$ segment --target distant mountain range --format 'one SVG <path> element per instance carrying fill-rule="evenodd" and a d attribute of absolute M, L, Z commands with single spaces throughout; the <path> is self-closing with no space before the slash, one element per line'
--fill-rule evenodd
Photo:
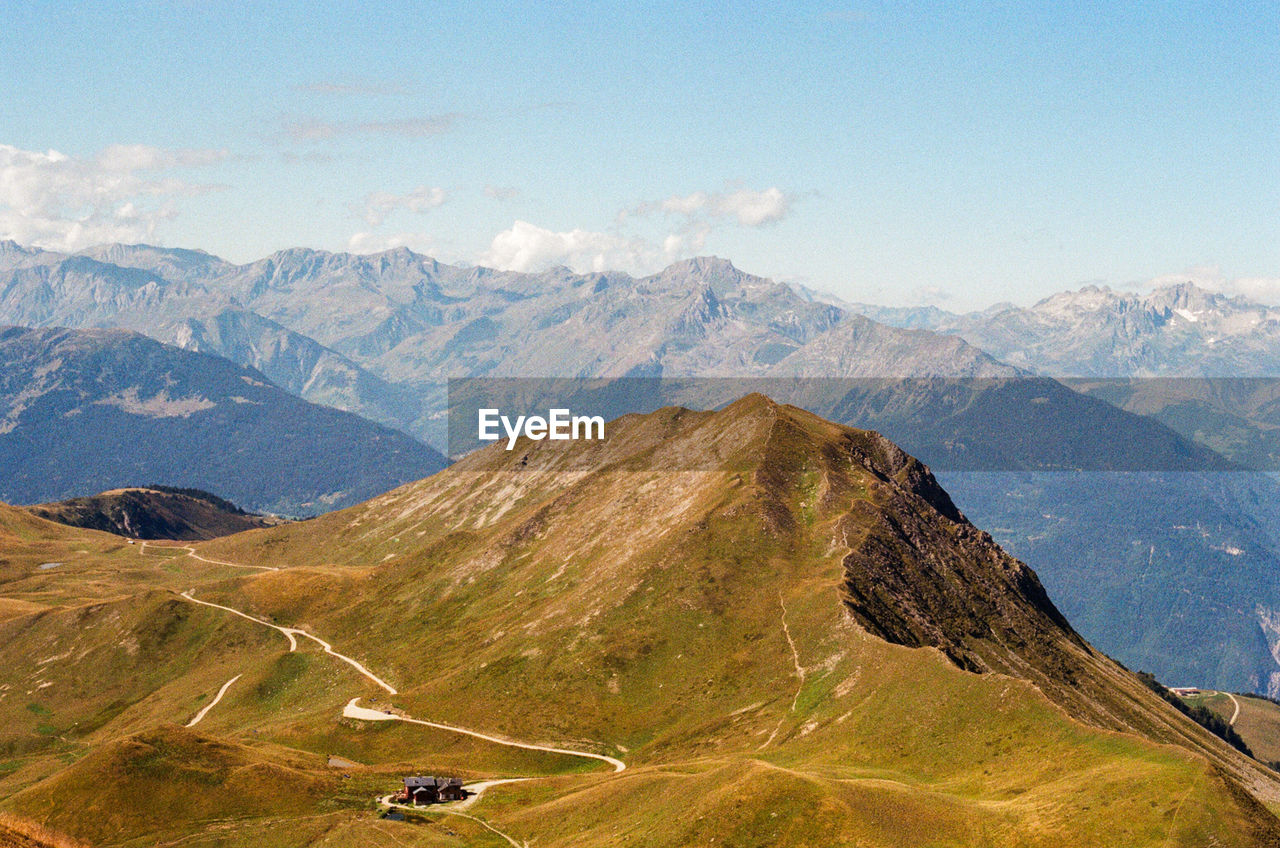
<path fill-rule="evenodd" d="M 443 449 L 443 383 L 454 377 L 675 377 L 1008 377 L 1030 372 L 1057 377 L 1276 373 L 1280 338 L 1280 312 L 1180 285 L 1142 300 L 1098 289 L 1048 299 L 1027 311 L 1005 306 L 961 317 L 933 309 L 905 311 L 823 302 L 814 293 L 741 272 L 723 259 L 689 259 L 643 279 L 619 273 L 575 274 L 563 268 L 533 275 L 443 264 L 403 249 L 365 256 L 293 248 L 241 266 L 198 251 L 112 244 L 69 255 L 29 249 L 5 241 L 0 244 L 0 320 L 23 326 L 114 327 L 130 329 L 183 348 L 216 354 L 265 373 L 272 382 L 306 399 L 363 415 Z"/>
<path fill-rule="evenodd" d="M 216 492 L 256 511 L 307 515 L 355 502 L 440 469 L 446 462 L 440 454 L 402 434 L 354 415 L 304 401 L 269 383 L 261 373 L 220 358 L 163 345 L 140 334 L 117 330 L 0 328 L 0 500 L 27 505 L 153 481 Z"/>
<path fill-rule="evenodd" d="M 27 249 L 0 242 L 0 320 L 23 326 L 114 327 L 142 332 L 164 342 L 225 357 L 266 374 L 273 382 L 307 399 L 356 412 L 442 448 L 443 383 L 453 376 L 756 376 L 820 370 L 823 376 L 997 376 L 1012 373 L 998 362 L 945 336 L 906 333 L 823 304 L 807 302 L 788 286 L 743 273 L 722 259 L 693 259 L 641 279 L 618 273 L 577 275 L 563 268 L 536 275 L 445 265 L 403 249 L 365 257 L 294 248 L 238 267 L 204 253 L 117 244 L 70 255 Z"/>
<path fill-rule="evenodd" d="M 1164 476 L 1158 486 L 1164 507 L 1148 509 L 1154 479 L 1114 475 L 1112 485 L 1098 485 L 1097 470 L 1204 471 L 1232 466 L 1191 440 L 1207 443 L 1239 460 L 1268 454 L 1269 443 L 1237 452 L 1213 439 L 1219 428 L 1186 426 L 1188 420 L 1219 421 L 1224 415 L 1196 406 L 1193 416 L 1149 418 L 1117 411 L 1125 399 L 1035 376 L 1031 361 L 1002 346 L 1017 367 L 944 329 L 945 313 L 872 314 L 905 326 L 892 326 L 797 288 L 744 273 L 720 258 L 691 259 L 641 279 L 618 273 L 576 274 L 562 268 L 535 275 L 447 265 L 403 249 L 363 257 L 294 248 L 242 266 L 196 251 L 114 245 L 70 255 L 23 248 L 0 243 L 0 320 L 34 326 L 123 327 L 253 368 L 300 397 L 363 415 L 443 450 L 447 444 L 445 380 L 460 377 L 751 377 L 766 381 L 742 388 L 789 397 L 777 384 L 846 377 L 852 387 L 797 399 L 808 408 L 846 423 L 881 430 L 938 469 L 963 510 L 981 515 L 999 539 L 1032 561 L 1062 607 L 1087 627 L 1088 637 L 1126 662 L 1173 679 L 1226 688 L 1280 691 L 1280 670 L 1263 628 L 1280 599 L 1266 575 L 1280 571 L 1280 545 L 1274 544 L 1265 503 L 1280 499 L 1280 489 L 1264 478 L 1241 485 L 1204 475 Z M 1079 566 L 1081 551 L 1122 590 L 1186 619 L 1177 629 L 1133 606 L 1111 608 Z M 148 475 L 140 479 L 203 487 L 259 509 L 263 501 L 213 482 Z M 1169 525 L 1169 513 L 1210 520 L 1216 529 L 1204 536 Z M 1077 506 L 1086 496 L 1103 514 L 1125 519 L 1123 536 Z M 1059 544 L 1045 544 L 1033 516 L 1052 516 Z M 62 497 L 122 484 L 114 481 L 40 497 Z M 1224 574 L 1219 587 L 1200 587 L 1198 574 Z M 1258 423 L 1246 414 L 1232 419 L 1240 432 Z M 1183 608 L 1182 600 L 1203 590 L 1206 600 Z M 1048 484 L 1023 473 L 1054 471 Z M 1163 560 L 1151 551 L 1176 551 L 1177 560 Z M 390 476 L 407 480 L 411 462 Z M 1142 564 L 1126 545 L 1149 553 Z M 1187 299 L 1175 308 L 1204 311 Z M 1206 644 L 1206 634 L 1232 635 Z M 957 474 L 965 469 L 1005 474 Z"/>
<path fill-rule="evenodd" d="M 1145 294 L 1119 293 L 1096 285 L 1057 294 L 1026 308 L 1001 303 L 980 312 L 953 314 L 935 308 L 895 309 L 858 304 L 847 307 L 896 326 L 922 328 L 958 336 L 1004 360 L 1033 372 L 1060 378 L 1083 378 L 1069 381 L 1073 388 L 1103 398 L 1130 411 L 1148 415 L 1246 465 L 1265 470 L 1280 470 L 1280 308 L 1207 291 L 1189 282 L 1166 286 Z"/>
<path fill-rule="evenodd" d="M 1027 308 L 1003 302 L 978 312 L 958 314 L 934 308 L 889 308 L 863 304 L 845 304 L 852 310 L 893 326 L 926 329 L 958 336 L 1005 362 L 1041 374 L 1057 377 L 1280 377 L 1280 309 L 1233 296 L 1207 291 L 1190 282 L 1164 286 L 1146 293 L 1124 293 L 1096 285 L 1052 295 Z"/>

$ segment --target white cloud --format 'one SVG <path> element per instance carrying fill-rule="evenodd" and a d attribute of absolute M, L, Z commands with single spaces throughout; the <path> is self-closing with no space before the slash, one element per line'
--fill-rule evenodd
<path fill-rule="evenodd" d="M 552 231 L 521 220 L 495 237 L 488 250 L 478 258 L 479 263 L 507 270 L 538 271 L 560 264 L 577 271 L 620 270 L 635 274 L 650 274 L 668 263 L 702 253 L 711 233 L 730 224 L 754 229 L 782 220 L 789 212 L 793 197 L 775 186 L 759 191 L 743 188 L 718 192 L 699 191 L 686 195 L 673 195 L 663 200 L 646 202 L 619 212 L 611 232 L 586 230 Z M 680 219 L 665 233 L 653 231 L 672 215 Z"/>
<path fill-rule="evenodd" d="M 210 191 L 217 187 L 188 182 L 173 175 L 172 171 L 212 165 L 229 157 L 225 150 L 164 149 L 140 145 L 114 145 L 89 158 L 72 157 L 54 150 L 38 152 L 0 144 L 0 237 L 50 249 L 75 250 L 94 244 L 115 241 L 141 241 L 153 239 L 157 225 L 177 214 L 176 198 Z"/>
<path fill-rule="evenodd" d="M 1280 277 L 1240 277 L 1230 281 L 1224 291 L 1231 293 L 1240 294 L 1254 300 L 1273 305 L 1280 304 Z"/>
<path fill-rule="evenodd" d="M 560 265 L 568 266 L 576 272 L 619 270 L 641 273 L 652 267 L 655 261 L 661 261 L 662 251 L 643 239 L 629 238 L 617 234 L 576 229 L 563 232 L 552 231 L 518 219 L 512 227 L 496 235 L 489 249 L 480 259 L 482 264 L 505 270 L 534 272 Z"/>
<path fill-rule="evenodd" d="M 141 145 L 113 145 L 100 152 L 95 159 L 98 166 L 107 171 L 115 172 L 145 170 L 166 170 L 184 167 L 195 167 L 211 165 L 228 158 L 228 152 L 224 150 L 184 149 L 165 149 Z"/>
<path fill-rule="evenodd" d="M 952 292 L 938 285 L 924 285 L 915 288 L 910 293 L 911 305 L 920 306 L 939 306 L 952 300 Z"/>
<path fill-rule="evenodd" d="M 679 232 L 667 235 L 663 241 L 663 251 L 668 260 L 684 258 L 698 254 L 704 250 L 707 238 L 712 229 L 711 225 L 704 221 L 692 221 L 683 226 Z"/>
<path fill-rule="evenodd" d="M 378 227 L 395 211 L 401 209 L 420 214 L 440 206 L 448 199 L 444 188 L 425 186 L 418 187 L 412 191 L 403 195 L 382 191 L 373 192 L 366 196 L 358 212 L 370 227 Z"/>
<path fill-rule="evenodd" d="M 663 211 L 692 218 L 701 214 L 715 218 L 734 218 L 740 226 L 753 228 L 782 220 L 788 214 L 792 198 L 775 186 L 761 191 L 741 189 L 727 193 L 698 191 L 684 196 L 674 195 L 662 201 L 660 207 Z"/>

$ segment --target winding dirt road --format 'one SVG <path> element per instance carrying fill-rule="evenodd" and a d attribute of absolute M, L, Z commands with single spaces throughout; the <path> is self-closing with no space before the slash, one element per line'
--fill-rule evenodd
<path fill-rule="evenodd" d="M 345 706 L 343 712 L 344 717 L 373 721 L 397 720 L 417 724 L 473 737 L 504 746 L 592 759 L 608 763 L 616 773 L 626 769 L 625 763 L 617 758 L 595 753 L 521 742 L 452 725 L 422 720 L 396 714 L 357 706 L 360 697 L 355 697 Z"/>
<path fill-rule="evenodd" d="M 184 550 L 188 556 L 203 562 L 237 568 L 270 571 L 279 571 L 279 567 L 269 566 L 240 564 L 225 561 L 209 559 L 198 554 L 193 546 L 168 545 L 151 545 L 151 547 L 161 550 Z M 146 549 L 149 543 L 144 540 L 140 540 L 139 555 L 146 555 Z"/>
<path fill-rule="evenodd" d="M 1223 695 L 1229 698 L 1233 704 L 1233 713 L 1228 720 L 1228 724 L 1233 726 L 1240 714 L 1241 706 L 1236 696 L 1229 692 L 1225 692 L 1216 690 L 1200 689 L 1201 694 L 1212 696 Z"/>
<path fill-rule="evenodd" d="M 1232 693 L 1227 692 L 1219 694 L 1226 694 L 1228 698 L 1232 701 L 1234 708 L 1233 714 L 1229 720 L 1229 725 L 1233 725 L 1239 716 L 1241 707 L 1240 703 Z"/>
<path fill-rule="evenodd" d="M 358 706 L 359 695 L 347 703 L 343 711 L 343 717 L 372 721 L 403 721 L 469 736 L 504 746 L 591 759 L 607 763 L 617 772 L 625 770 L 627 765 L 618 758 L 592 752 L 522 742 L 458 726 L 424 720 Z M 180 597 L 190 602 L 224 611 L 280 632 L 288 638 L 291 652 L 297 650 L 297 636 L 309 639 L 320 645 L 326 653 L 349 664 L 365 677 L 392 695 L 398 694 L 397 690 L 367 669 L 363 664 L 348 656 L 334 651 L 330 643 L 300 628 L 284 627 L 248 614 L 231 607 L 195 598 L 189 591 L 180 593 Z"/>
<path fill-rule="evenodd" d="M 188 728 L 193 727 L 199 723 L 211 709 L 219 703 L 231 685 L 235 683 L 243 674 L 239 674 L 224 683 L 215 696 L 213 700 L 199 711 L 185 726 Z"/>
<path fill-rule="evenodd" d="M 389 712 L 360 707 L 358 695 L 345 704 L 342 716 L 367 721 L 401 721 L 468 736 L 504 746 L 589 759 L 606 763 L 618 774 L 627 768 L 621 759 L 597 753 L 519 741 L 453 725 L 423 720 Z M 330 643 L 301 628 L 281 626 L 228 606 L 198 599 L 188 590 L 178 595 L 188 602 L 218 609 L 280 632 L 288 639 L 290 652 L 298 650 L 298 636 L 313 641 L 328 654 L 352 666 L 355 670 L 391 695 L 398 694 L 396 689 L 376 675 L 355 659 L 335 651 Z M 514 848 L 526 848 L 527 843 L 522 843 L 480 818 L 461 811 L 477 802 L 486 789 L 494 786 L 537 779 L 537 777 L 495 779 L 477 782 L 466 787 L 472 794 L 467 800 L 451 805 L 436 805 L 424 811 L 458 816 L 472 820 L 505 840 Z M 223 685 L 214 699 L 195 716 L 187 726 L 194 726 L 220 701 L 227 690 L 242 675 L 238 675 Z M 280 570 L 270 566 L 245 566 L 200 557 L 191 546 L 182 546 L 189 556 L 214 564 L 266 570 Z M 378 801 L 388 807 L 404 806 L 393 803 L 392 796 L 386 796 Z M 145 554 L 145 541 L 140 553 Z"/>
<path fill-rule="evenodd" d="M 316 643 L 321 646 L 325 653 L 343 661 L 355 668 L 359 673 L 379 686 L 392 695 L 398 694 L 396 689 L 375 675 L 362 664 L 353 658 L 334 651 L 330 643 L 300 628 L 283 627 L 247 614 L 230 607 L 200 600 L 192 596 L 189 590 L 179 596 L 191 602 L 223 610 L 254 622 L 274 629 L 284 634 L 289 640 L 291 652 L 297 650 L 296 637 L 300 636 Z"/>

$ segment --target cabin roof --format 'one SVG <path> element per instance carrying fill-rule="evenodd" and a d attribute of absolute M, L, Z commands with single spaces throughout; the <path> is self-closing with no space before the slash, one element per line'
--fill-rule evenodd
<path fill-rule="evenodd" d="M 457 777 L 447 778 L 428 776 L 412 776 L 403 778 L 403 782 L 406 788 L 410 789 L 427 788 L 438 788 L 448 786 L 459 786 L 463 785 L 462 779 Z"/>

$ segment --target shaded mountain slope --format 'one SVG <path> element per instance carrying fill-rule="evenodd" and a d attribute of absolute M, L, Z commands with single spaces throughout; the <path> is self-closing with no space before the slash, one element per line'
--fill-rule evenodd
<path fill-rule="evenodd" d="M 53 503 L 39 504 L 26 508 L 36 516 L 71 526 L 89 528 L 137 539 L 202 540 L 267 526 L 275 522 L 262 516 L 247 513 L 224 500 L 200 491 L 147 487 L 131 487 Z"/>
<path fill-rule="evenodd" d="M 261 371 L 276 385 L 311 402 L 346 410 L 407 432 L 422 413 L 422 401 L 409 389 L 391 384 L 372 374 L 348 358 L 304 336 L 243 308 L 231 307 L 205 317 L 187 317 L 178 326 L 162 331 L 138 329 L 184 349 L 213 354 Z"/>
<path fill-rule="evenodd" d="M 442 467 L 443 457 L 406 436 L 339 411 L 307 403 L 269 384 L 260 373 L 215 357 L 164 346 L 140 335 L 117 331 L 34 330 L 7 328 L 0 330 L 0 497 L 13 502 L 44 502 L 147 480 L 216 491 L 253 509 L 300 515 L 357 500 Z"/>

